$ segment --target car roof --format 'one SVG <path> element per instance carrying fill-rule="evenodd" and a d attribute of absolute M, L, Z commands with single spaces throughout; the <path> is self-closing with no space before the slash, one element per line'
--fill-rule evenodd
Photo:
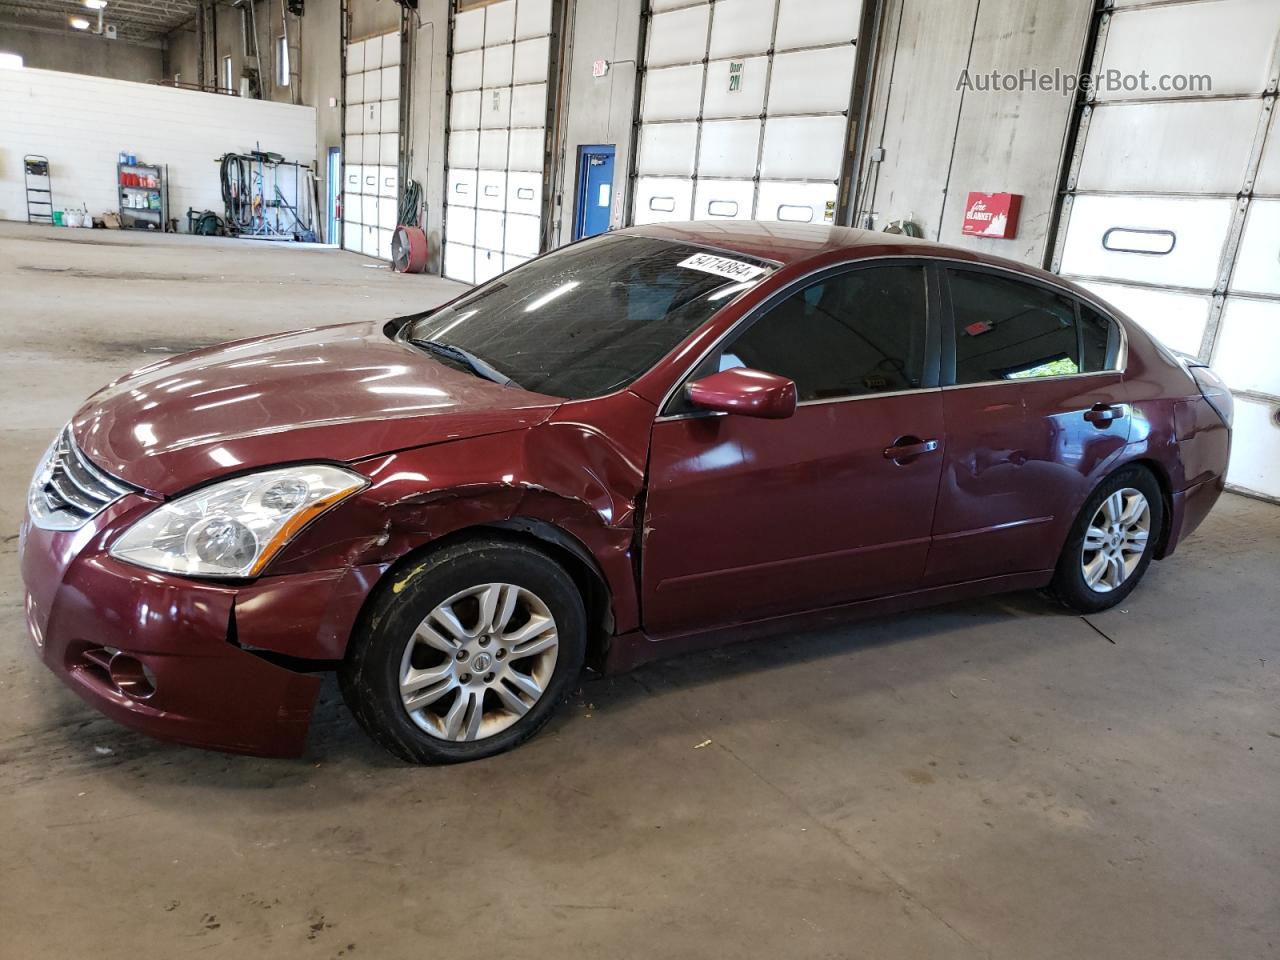
<path fill-rule="evenodd" d="M 1020 262 L 964 248 L 901 235 L 825 224 L 737 220 L 733 221 L 696 221 L 654 224 L 619 230 L 618 234 L 652 237 L 687 243 L 774 262 L 787 267 L 818 259 L 829 260 L 827 255 L 843 253 L 849 260 L 873 257 L 897 256 L 947 259 L 1003 268 L 1068 289 L 1093 300 L 1088 292 L 1062 277 Z"/>

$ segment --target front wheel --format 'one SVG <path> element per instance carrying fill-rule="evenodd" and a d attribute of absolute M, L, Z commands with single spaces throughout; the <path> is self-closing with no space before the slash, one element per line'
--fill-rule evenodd
<path fill-rule="evenodd" d="M 546 554 L 525 543 L 483 539 L 448 546 L 406 572 L 392 573 L 371 606 L 364 635 L 357 639 L 340 675 L 343 697 L 366 732 L 395 755 L 414 763 L 448 763 L 478 759 L 512 748 L 534 735 L 548 720 L 581 670 L 585 654 L 586 619 L 581 595 L 569 574 Z"/>
<path fill-rule="evenodd" d="M 1050 589 L 1061 602 L 1080 613 L 1094 613 L 1113 607 L 1127 597 L 1137 585 L 1149 565 L 1164 522 L 1164 506 L 1159 486 L 1151 472 L 1140 465 L 1121 469 L 1103 481 L 1086 502 L 1076 519 L 1060 557 Z"/>

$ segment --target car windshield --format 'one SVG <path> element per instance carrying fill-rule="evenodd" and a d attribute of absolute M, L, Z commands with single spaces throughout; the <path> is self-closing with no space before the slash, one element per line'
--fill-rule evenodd
<path fill-rule="evenodd" d="M 734 297 L 759 281 L 770 265 L 751 258 L 655 238 L 613 235 L 580 242 L 520 266 L 444 308 L 408 325 L 402 337 L 431 347 L 435 356 L 471 356 L 526 390 L 578 400 L 603 395 L 631 383 Z"/>

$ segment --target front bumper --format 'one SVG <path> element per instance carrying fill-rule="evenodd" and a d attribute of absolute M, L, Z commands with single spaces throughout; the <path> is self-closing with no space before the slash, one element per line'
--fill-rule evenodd
<path fill-rule="evenodd" d="M 21 570 L 25 587 L 28 630 L 43 662 L 86 702 L 121 724 L 162 739 L 224 751 L 271 756 L 299 755 L 322 679 L 316 672 L 301 672 L 271 663 L 255 650 L 320 660 L 340 658 L 361 603 L 380 571 L 355 569 L 263 579 L 243 587 L 227 586 L 150 572 L 110 557 L 105 548 L 114 535 L 151 503 L 140 496 L 127 496 L 77 531 L 46 531 L 25 520 L 20 537 Z M 107 666 L 115 658 L 146 667 L 147 682 L 139 686 L 117 683 Z"/>

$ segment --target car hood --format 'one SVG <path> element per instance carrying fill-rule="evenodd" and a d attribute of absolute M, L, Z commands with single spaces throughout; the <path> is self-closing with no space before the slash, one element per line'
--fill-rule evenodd
<path fill-rule="evenodd" d="M 380 323 L 368 322 L 316 328 L 228 343 L 158 362 L 120 378 L 90 398 L 73 420 L 73 434 L 81 449 L 103 469 L 150 492 L 167 496 L 221 475 L 283 463 L 310 460 L 354 461 L 395 450 L 530 427 L 547 419 L 561 401 L 489 381 L 439 363 L 416 348 L 386 337 Z"/>

